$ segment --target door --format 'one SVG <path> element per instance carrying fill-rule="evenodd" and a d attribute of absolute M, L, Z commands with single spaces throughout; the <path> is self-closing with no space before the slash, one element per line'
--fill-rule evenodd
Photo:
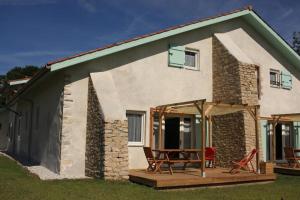
<path fill-rule="evenodd" d="M 282 124 L 277 124 L 275 131 L 276 143 L 276 160 L 282 160 L 283 157 L 281 156 L 283 156 L 282 151 L 283 148 L 282 143 Z"/>
<path fill-rule="evenodd" d="M 285 158 L 284 151 L 284 147 L 291 147 L 293 143 L 291 135 L 291 124 L 289 123 L 278 123 L 276 127 L 276 160 L 284 160 Z"/>
<path fill-rule="evenodd" d="M 180 145 L 180 118 L 178 117 L 171 117 L 165 119 L 165 130 L 164 147 L 166 149 L 179 149 Z"/>

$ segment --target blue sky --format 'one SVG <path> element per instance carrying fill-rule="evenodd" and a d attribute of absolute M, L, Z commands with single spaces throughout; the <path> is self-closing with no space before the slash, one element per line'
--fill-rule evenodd
<path fill-rule="evenodd" d="M 246 0 L 169 0 L 111 0 L 107 1 L 101 0 L 0 0 L 0 74 L 4 74 L 11 68 L 15 66 L 21 66 L 33 64 L 39 66 L 43 65 L 49 61 L 76 53 L 100 47 L 107 44 L 139 35 L 159 30 L 167 27 L 218 14 L 242 7 L 251 4 L 258 13 L 284 38 L 289 42 L 292 42 L 292 35 L 293 31 L 300 31 L 300 1 L 296 0 L 256 0 L 252 1 Z"/>

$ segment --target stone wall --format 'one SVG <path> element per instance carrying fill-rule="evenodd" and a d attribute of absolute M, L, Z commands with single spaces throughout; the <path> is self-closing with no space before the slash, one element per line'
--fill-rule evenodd
<path fill-rule="evenodd" d="M 105 125 L 104 130 L 105 134 L 104 138 L 105 142 L 100 145 L 104 145 L 104 155 L 105 153 L 104 160 L 104 178 L 113 180 L 122 179 L 128 179 L 128 126 L 127 121 L 114 120 L 110 121 L 105 121 Z"/>
<path fill-rule="evenodd" d="M 127 121 L 113 120 L 110 121 L 108 120 L 105 121 L 101 107 L 91 79 L 89 79 L 88 100 L 88 104 L 86 146 L 86 158 L 85 165 L 86 167 L 85 172 L 86 176 L 102 178 L 109 180 L 128 179 L 128 149 L 127 145 L 128 141 L 128 128 Z"/>
<path fill-rule="evenodd" d="M 72 121 L 72 109 L 74 101 L 72 98 L 71 85 L 72 85 L 71 80 L 71 76 L 69 75 L 65 75 L 64 77 L 64 81 L 63 102 L 63 116 L 62 123 L 61 144 L 61 155 L 60 170 L 60 174 L 65 175 L 65 171 L 70 167 L 73 165 L 72 152 L 70 151 L 71 143 L 71 137 L 72 131 L 71 127 Z"/>
<path fill-rule="evenodd" d="M 241 104 L 257 105 L 258 103 L 257 85 L 256 70 L 256 66 L 251 64 L 243 63 L 239 62 L 221 43 L 215 36 L 213 39 L 213 101 L 217 102 Z M 216 146 L 218 150 L 217 158 L 221 166 L 228 167 L 231 161 L 241 159 L 244 155 L 252 150 L 256 146 L 255 133 L 255 122 L 249 113 L 245 111 L 236 113 L 213 117 L 213 146 Z"/>
<path fill-rule="evenodd" d="M 87 119 L 86 142 L 85 166 L 85 175 L 91 177 L 95 177 L 100 178 L 104 177 L 104 145 L 100 145 L 104 140 L 104 122 L 102 113 L 98 99 L 91 79 L 89 79 L 88 88 L 88 96 Z"/>

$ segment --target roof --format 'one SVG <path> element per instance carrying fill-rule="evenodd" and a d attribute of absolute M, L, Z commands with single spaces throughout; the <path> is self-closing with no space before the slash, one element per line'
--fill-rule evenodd
<path fill-rule="evenodd" d="M 95 59 L 138 46 L 172 36 L 182 33 L 222 22 L 241 17 L 251 25 L 269 42 L 285 57 L 295 66 L 300 70 L 300 57 L 287 42 L 268 25 L 257 13 L 252 10 L 250 6 L 243 9 L 237 10 L 201 20 L 197 20 L 189 23 L 176 26 L 169 28 L 156 32 L 131 39 L 112 44 L 99 48 L 61 59 L 47 63 L 46 66 L 50 68 L 52 72 L 58 70 L 65 68 L 81 63 Z"/>
<path fill-rule="evenodd" d="M 8 81 L 9 85 L 12 85 L 10 86 L 14 85 L 18 85 L 27 83 L 31 78 L 29 77 L 20 79 L 10 80 Z"/>
<path fill-rule="evenodd" d="M 156 32 L 144 35 L 131 39 L 115 43 L 99 48 L 68 57 L 49 62 L 38 73 L 33 76 L 31 80 L 26 83 L 18 92 L 14 97 L 11 102 L 12 103 L 20 95 L 24 92 L 38 80 L 50 72 L 60 70 L 81 63 L 108 55 L 151 42 L 168 37 L 182 33 L 200 28 L 219 23 L 236 18 L 241 17 L 254 27 L 260 34 L 264 36 L 266 40 L 270 42 L 280 52 L 294 65 L 300 70 L 300 57 L 286 41 L 278 34 L 265 22 L 253 11 L 251 6 L 249 6 L 244 8 L 225 13 L 215 16 L 200 20 L 193 21 L 189 23 L 184 24 L 172 27 Z"/>

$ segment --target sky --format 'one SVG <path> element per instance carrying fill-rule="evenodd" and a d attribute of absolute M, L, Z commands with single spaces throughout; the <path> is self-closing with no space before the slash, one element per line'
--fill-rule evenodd
<path fill-rule="evenodd" d="M 247 5 L 252 5 L 255 11 L 266 21 L 287 41 L 291 44 L 293 31 L 300 31 L 300 0 L 294 0 L 177 0 L 0 0 L 0 74 L 4 74 L 13 67 L 18 66 L 32 65 L 41 66 L 53 60 L 85 51 L 101 47 L 114 42 L 130 38 L 194 20 L 216 15 L 236 9 L 242 8 Z"/>

